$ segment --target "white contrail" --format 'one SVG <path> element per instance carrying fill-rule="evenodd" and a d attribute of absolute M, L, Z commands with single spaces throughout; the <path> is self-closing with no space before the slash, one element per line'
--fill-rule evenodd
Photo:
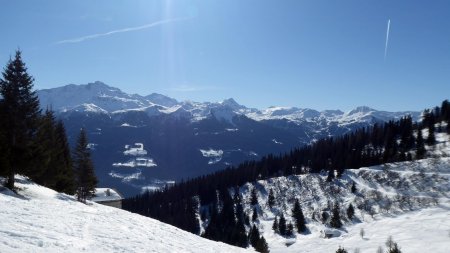
<path fill-rule="evenodd" d="M 384 59 L 386 59 L 387 52 L 389 39 L 390 27 L 390 18 L 388 21 L 387 28 L 386 37 L 385 48 Z"/>
<path fill-rule="evenodd" d="M 125 28 L 104 33 L 89 35 L 77 38 L 70 39 L 58 41 L 53 44 L 56 44 L 77 43 L 92 39 L 94 39 L 115 34 L 120 33 L 135 31 L 141 30 L 161 25 L 172 22 L 174 22 L 186 20 L 191 18 L 177 18 L 175 19 L 168 19 L 162 20 L 148 24 L 140 26 L 134 27 Z"/>

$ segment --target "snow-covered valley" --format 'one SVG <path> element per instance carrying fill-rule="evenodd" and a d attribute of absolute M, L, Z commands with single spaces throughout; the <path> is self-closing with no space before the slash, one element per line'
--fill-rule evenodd
<path fill-rule="evenodd" d="M 251 252 L 251 251 L 208 240 L 150 218 L 145 217 L 122 210 L 90 202 L 86 205 L 79 202 L 74 197 L 59 193 L 31 182 L 19 175 L 17 179 L 18 195 L 4 188 L 0 188 L 0 252 L 4 253 L 61 252 L 177 252 Z"/>

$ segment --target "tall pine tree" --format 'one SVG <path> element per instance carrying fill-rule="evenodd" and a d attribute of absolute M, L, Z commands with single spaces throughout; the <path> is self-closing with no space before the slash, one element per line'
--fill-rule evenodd
<path fill-rule="evenodd" d="M 283 213 L 281 213 L 279 221 L 279 234 L 285 236 L 286 234 L 287 229 L 286 220 Z"/>
<path fill-rule="evenodd" d="M 65 129 L 64 125 L 62 121 L 57 121 L 55 128 L 55 137 L 56 139 L 55 148 L 58 152 L 56 158 L 58 162 L 59 166 L 56 183 L 54 187 L 55 191 L 63 192 L 71 195 L 75 194 L 76 186 L 72 160 L 70 152 L 70 148 Z"/>
<path fill-rule="evenodd" d="M 81 129 L 80 134 L 78 138 L 76 147 L 74 151 L 73 156 L 74 169 L 76 173 L 77 192 L 77 196 L 78 200 L 85 203 L 87 199 L 89 199 L 93 197 L 95 193 L 95 188 L 97 184 L 97 179 L 95 175 L 93 164 L 91 160 L 90 153 L 87 146 L 88 144 L 86 133 L 84 129 Z"/>
<path fill-rule="evenodd" d="M 5 123 L 5 120 L 1 120 L 3 121 L 0 121 L 0 176 L 2 177 L 6 177 L 7 175 L 7 168 L 9 167 L 8 162 L 9 152 L 9 148 L 6 141 L 5 131 L 4 127 Z M 1 119 L 5 119 L 4 109 L 2 100 L 0 100 L 0 117 Z"/>
<path fill-rule="evenodd" d="M 251 193 L 251 205 L 253 205 L 253 206 L 258 204 L 258 198 L 257 194 L 256 187 L 253 187 Z"/>
<path fill-rule="evenodd" d="M 354 208 L 352 204 L 351 203 L 347 209 L 347 217 L 351 220 L 353 217 L 355 212 Z"/>
<path fill-rule="evenodd" d="M 292 209 L 292 215 L 295 221 L 295 225 L 297 229 L 298 232 L 301 233 L 306 231 L 305 218 L 304 216 L 299 202 L 297 198 Z"/>
<path fill-rule="evenodd" d="M 422 136 L 422 131 L 419 127 L 416 140 L 416 159 L 423 159 L 426 153 L 426 148 L 425 150 L 423 135 Z"/>
<path fill-rule="evenodd" d="M 338 203 L 337 201 L 334 205 L 332 212 L 332 215 L 330 223 L 331 227 L 336 228 L 340 228 L 342 227 L 342 223 L 340 217 L 340 208 Z"/>
<path fill-rule="evenodd" d="M 272 189 L 269 190 L 268 200 L 268 204 L 270 208 L 274 208 L 273 207 L 275 204 L 275 200 L 274 193 Z"/>
<path fill-rule="evenodd" d="M 38 118 L 40 114 L 39 103 L 36 93 L 33 90 L 33 78 L 27 73 L 27 69 L 22 59 L 21 53 L 18 49 L 13 60 L 9 60 L 3 73 L 0 82 L 0 93 L 2 97 L 1 101 L 5 118 L 3 118 L 4 122 L 4 134 L 5 142 L 9 150 L 9 154 L 6 171 L 7 180 L 5 186 L 11 189 L 14 189 L 14 177 L 15 173 L 25 173 L 32 168 L 33 164 L 29 158 L 32 156 L 31 142 L 37 130 Z"/>

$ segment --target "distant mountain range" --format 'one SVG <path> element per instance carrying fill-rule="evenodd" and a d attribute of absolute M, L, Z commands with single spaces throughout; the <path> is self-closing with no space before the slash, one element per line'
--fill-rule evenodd
<path fill-rule="evenodd" d="M 83 85 L 72 84 L 56 88 L 37 91 L 42 109 L 51 108 L 65 123 L 70 140 L 72 144 L 82 126 L 87 129 L 97 173 L 101 186 L 116 187 L 126 195 L 134 194 L 145 189 L 152 189 L 163 186 L 166 181 L 178 180 L 213 172 L 231 165 L 236 165 L 245 160 L 259 159 L 265 154 L 286 152 L 295 147 L 307 144 L 324 137 L 344 134 L 359 128 L 410 115 L 417 121 L 421 113 L 412 111 L 400 112 L 385 112 L 362 106 L 348 112 L 337 110 L 318 111 L 293 107 L 271 107 L 261 110 L 240 105 L 232 98 L 219 102 L 205 102 L 179 101 L 163 95 L 154 93 L 147 96 L 126 93 L 117 88 L 111 87 L 101 82 L 96 82 Z M 146 153 L 142 156 L 133 156 L 126 152 L 125 144 L 129 148 L 136 143 L 142 143 Z M 145 166 L 143 161 L 151 161 L 152 166 Z M 119 163 L 125 166 L 112 166 Z"/>

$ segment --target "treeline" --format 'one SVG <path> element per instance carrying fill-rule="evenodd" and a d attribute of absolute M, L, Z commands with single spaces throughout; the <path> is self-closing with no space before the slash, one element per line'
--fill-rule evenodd
<path fill-rule="evenodd" d="M 52 189 L 72 195 L 76 193 L 80 201 L 84 201 L 93 195 L 97 182 L 87 146 L 86 131 L 81 130 L 76 149 L 71 153 L 64 125 L 61 120 L 56 120 L 52 111 L 48 109 L 43 113 L 41 112 L 37 95 L 33 90 L 33 77 L 29 75 L 21 56 L 21 52 L 17 51 L 14 58 L 9 60 L 0 79 L 0 165 L 0 176 L 7 178 L 3 184 L 11 190 L 15 190 L 15 174 L 23 174 L 39 184 Z"/>
<path fill-rule="evenodd" d="M 276 156 L 272 155 L 265 156 L 259 161 L 247 161 L 235 167 L 229 167 L 221 171 L 180 182 L 169 188 L 154 192 L 147 192 L 124 200 L 123 205 L 124 209 L 160 220 L 196 234 L 200 232 L 197 215 L 208 224 L 204 236 L 211 239 L 220 240 L 234 245 L 241 246 L 246 245 L 239 239 L 229 238 L 236 233 L 242 233 L 240 228 L 239 219 L 230 219 L 237 216 L 238 204 L 234 203 L 234 208 L 224 208 L 229 201 L 226 193 L 232 188 L 261 179 L 298 174 L 324 172 L 328 173 L 327 181 L 332 181 L 337 174 L 338 178 L 346 169 L 356 169 L 361 167 L 377 165 L 388 162 L 394 162 L 426 158 L 426 152 L 425 144 L 430 146 L 436 143 L 435 132 L 444 131 L 450 134 L 450 104 L 446 99 L 440 107 L 424 111 L 421 123 L 414 122 L 410 116 L 365 128 L 360 129 L 343 136 L 326 138 L 309 145 L 295 149 L 286 154 Z M 428 133 L 424 139 L 422 132 L 425 128 Z M 210 208 L 203 212 L 199 211 L 200 207 Z M 225 219 L 219 222 L 214 220 Z M 229 231 L 241 231 L 233 233 Z"/>

